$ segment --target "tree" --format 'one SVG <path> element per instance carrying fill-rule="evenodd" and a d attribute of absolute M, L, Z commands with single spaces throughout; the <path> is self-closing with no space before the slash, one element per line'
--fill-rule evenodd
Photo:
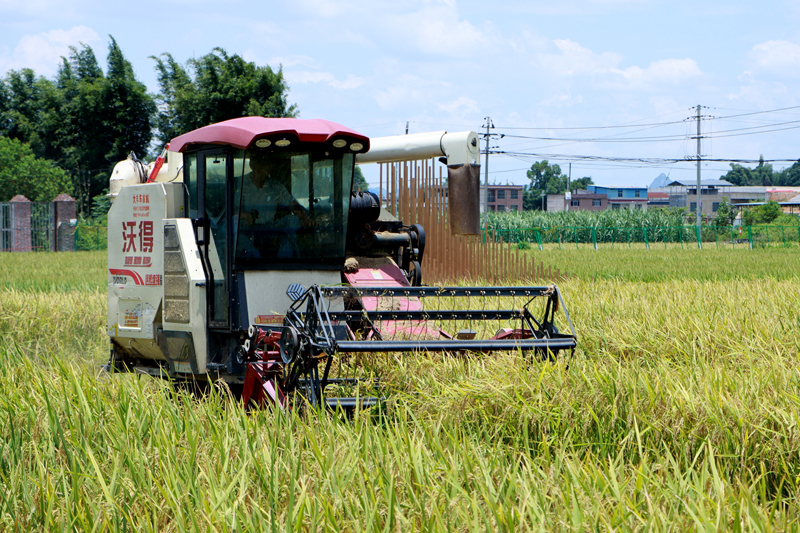
<path fill-rule="evenodd" d="M 147 94 L 146 86 L 136 79 L 131 64 L 125 58 L 113 37 L 109 36 L 111 41 L 109 47 L 107 76 L 101 90 L 101 96 L 106 106 L 104 128 L 112 141 L 104 157 L 111 165 L 125 158 L 132 150 L 143 156 L 147 153 L 152 137 L 152 120 L 157 110 L 153 98 Z"/>
<path fill-rule="evenodd" d="M 745 209 L 743 213 L 743 225 L 766 224 L 771 223 L 782 214 L 782 210 L 777 201 L 768 201 L 763 205 Z"/>
<path fill-rule="evenodd" d="M 82 214 L 87 214 L 92 198 L 102 193 L 107 186 L 110 172 L 116 162 L 125 158 L 131 150 L 143 155 L 147 152 L 152 136 L 152 119 L 156 111 L 155 102 L 146 92 L 146 87 L 135 78 L 133 71 L 114 38 L 110 37 L 107 76 L 103 74 L 92 49 L 85 45 L 70 48 L 70 58 L 64 58 L 54 81 L 35 76 L 33 70 L 9 71 L 0 84 L 0 133 L 28 144 L 37 157 L 52 160 L 71 174 L 73 181 L 72 193 Z"/>
<path fill-rule="evenodd" d="M 154 57 L 161 92 L 158 99 L 159 109 L 157 122 L 159 140 L 164 143 L 179 135 L 209 124 L 243 116 L 292 117 L 297 115 L 297 106 L 287 104 L 287 88 L 281 68 L 274 72 L 269 66 L 259 67 L 235 54 L 230 56 L 221 48 L 214 48 L 212 52 L 198 59 L 189 59 L 188 66 L 193 76 L 169 54 L 165 53 L 158 57 Z"/>
<path fill-rule="evenodd" d="M 52 201 L 57 195 L 71 190 L 71 183 L 68 175 L 51 161 L 42 159 L 35 156 L 30 146 L 18 140 L 0 136 L 0 201 L 6 202 L 18 194 L 22 194 L 32 201 Z"/>
<path fill-rule="evenodd" d="M 551 164 L 546 160 L 534 163 L 527 172 L 527 177 L 531 180 L 531 184 L 526 188 L 523 194 L 523 209 L 527 210 L 542 209 L 541 194 L 560 194 L 565 192 L 567 187 L 567 176 L 562 174 L 560 166 L 556 164 Z"/>
<path fill-rule="evenodd" d="M 587 189 L 589 185 L 594 185 L 593 181 L 591 177 L 583 177 L 579 179 L 573 180 L 570 185 L 570 189 L 574 191 L 580 189 Z"/>
<path fill-rule="evenodd" d="M 136 79 L 131 64 L 127 61 L 114 37 L 110 36 L 106 76 L 100 69 L 92 49 L 84 45 L 80 49 L 72 47 L 69 61 L 64 60 L 56 81 L 65 99 L 61 111 L 65 123 L 58 137 L 62 149 L 60 163 L 73 173 L 74 193 L 82 213 L 87 214 L 93 198 L 102 193 L 108 185 L 108 178 L 113 165 L 132 151 L 144 156 L 148 151 L 152 135 L 152 123 L 156 110 L 154 99 L 147 93 L 145 85 Z"/>
<path fill-rule="evenodd" d="M 359 166 L 357 164 L 355 167 L 353 182 L 353 191 L 367 191 L 369 187 L 368 183 L 365 178 Z"/>
<path fill-rule="evenodd" d="M 768 186 L 773 185 L 773 182 L 775 173 L 771 164 L 766 164 L 762 154 L 758 165 L 752 169 L 736 163 L 730 163 L 731 170 L 720 178 L 738 186 Z"/>
<path fill-rule="evenodd" d="M 791 167 L 782 170 L 782 171 L 775 173 L 773 181 L 775 185 L 786 186 L 800 186 L 800 161 L 796 161 Z"/>
<path fill-rule="evenodd" d="M 728 197 L 723 197 L 719 204 L 715 218 L 715 225 L 720 226 L 730 226 L 735 218 L 735 214 L 730 204 Z"/>

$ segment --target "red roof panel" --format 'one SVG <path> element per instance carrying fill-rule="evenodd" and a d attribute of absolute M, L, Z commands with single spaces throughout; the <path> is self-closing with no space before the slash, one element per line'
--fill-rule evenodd
<path fill-rule="evenodd" d="M 330 121 L 319 119 L 269 118 L 255 116 L 238 118 L 209 125 L 187 133 L 172 139 L 170 146 L 171 151 L 182 152 L 191 144 L 214 144 L 229 145 L 242 149 L 247 149 L 258 138 L 268 135 L 283 133 L 295 134 L 301 142 L 324 142 L 337 135 L 342 135 L 359 139 L 368 149 L 369 145 L 369 138 L 349 128 Z"/>

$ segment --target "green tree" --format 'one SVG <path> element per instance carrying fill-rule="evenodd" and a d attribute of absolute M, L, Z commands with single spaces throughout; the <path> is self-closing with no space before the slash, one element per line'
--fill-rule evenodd
<path fill-rule="evenodd" d="M 53 122 L 46 117 L 54 115 L 51 108 L 58 97 L 54 94 L 56 90 L 52 82 L 42 77 L 37 77 L 34 71 L 30 69 L 23 69 L 18 71 L 9 71 L 4 80 L 7 93 L 7 110 L 5 114 L 6 127 L 4 134 L 11 138 L 27 143 L 38 157 L 53 157 L 49 144 L 50 137 L 47 125 Z"/>
<path fill-rule="evenodd" d="M 0 136 L 0 201 L 5 202 L 20 193 L 32 201 L 51 201 L 59 194 L 71 191 L 71 183 L 68 175 L 51 161 L 36 157 L 30 146 L 18 140 Z"/>
<path fill-rule="evenodd" d="M 726 173 L 721 179 L 728 181 L 734 185 L 739 186 L 768 186 L 772 185 L 775 178 L 775 173 L 771 164 L 766 164 L 761 154 L 758 166 L 752 169 L 736 163 L 730 163 L 731 170 Z"/>
<path fill-rule="evenodd" d="M 132 151 L 143 156 L 147 153 L 152 136 L 152 124 L 156 109 L 155 101 L 147 92 L 145 86 L 136 79 L 131 64 L 126 60 L 113 35 L 110 40 L 107 62 L 107 76 L 100 69 L 92 49 L 84 45 L 81 49 L 72 48 L 69 61 L 64 61 L 56 82 L 64 96 L 62 111 L 65 123 L 59 136 L 62 149 L 60 163 L 72 171 L 74 183 L 74 195 L 78 201 L 81 212 L 87 215 L 93 198 L 102 193 L 108 185 L 108 178 L 113 165 Z"/>
<path fill-rule="evenodd" d="M 573 190 L 583 189 L 587 189 L 589 185 L 594 185 L 593 181 L 591 177 L 583 177 L 578 179 L 571 181 L 570 185 L 570 189 Z"/>
<path fill-rule="evenodd" d="M 562 174 L 560 166 L 556 164 L 551 164 L 546 160 L 534 163 L 527 172 L 527 176 L 531 182 L 523 194 L 523 209 L 528 210 L 533 210 L 542 209 L 541 194 L 560 194 L 565 192 L 567 187 L 567 176 Z"/>
<path fill-rule="evenodd" d="M 355 167 L 353 182 L 353 191 L 367 191 L 369 187 L 368 183 L 365 178 L 359 166 L 357 164 Z"/>
<path fill-rule="evenodd" d="M 70 58 L 63 58 L 56 78 L 52 81 L 35 75 L 33 70 L 9 71 L 0 84 L 0 133 L 28 144 L 37 157 L 53 160 L 73 177 L 72 195 L 78 200 L 78 207 L 82 214 L 87 215 L 92 198 L 102 193 L 107 186 L 110 172 L 116 162 L 125 158 L 130 151 L 145 155 L 152 138 L 152 120 L 156 110 L 155 103 L 143 84 L 136 80 L 131 65 L 125 58 L 115 39 L 111 37 L 108 58 L 108 76 L 104 75 L 91 48 L 85 45 L 70 48 Z"/>
<path fill-rule="evenodd" d="M 101 97 L 105 103 L 104 128 L 112 141 L 104 155 L 105 160 L 112 164 L 124 159 L 132 150 L 144 156 L 147 152 L 152 138 L 152 120 L 157 110 L 154 99 L 147 93 L 146 86 L 136 79 L 131 64 L 126 59 L 113 37 L 109 36 L 111 41 L 109 47 L 107 76 L 101 90 Z"/>
<path fill-rule="evenodd" d="M 10 114 L 10 94 L 4 80 L 0 80 L 0 136 L 6 136 L 10 127 L 11 122 L 9 112 Z"/>
<path fill-rule="evenodd" d="M 762 205 L 746 209 L 743 213 L 743 222 L 745 225 L 764 224 L 770 224 L 782 214 L 782 210 L 777 201 L 769 201 Z"/>
<path fill-rule="evenodd" d="M 157 123 L 159 140 L 164 143 L 179 135 L 209 124 L 243 116 L 290 117 L 297 115 L 297 106 L 287 104 L 287 88 L 281 68 L 274 72 L 270 66 L 259 67 L 235 54 L 230 56 L 221 48 L 214 48 L 212 52 L 197 59 L 190 59 L 187 64 L 191 74 L 168 53 L 155 57 L 158 80 L 161 91 L 158 99 L 159 109 Z"/>
<path fill-rule="evenodd" d="M 734 217 L 735 219 L 735 214 L 730 204 L 728 197 L 723 197 L 719 204 L 715 218 L 715 225 L 720 226 L 730 226 L 733 222 Z"/>
<path fill-rule="evenodd" d="M 800 161 L 797 161 L 790 167 L 775 173 L 774 178 L 774 184 L 781 186 L 800 186 Z"/>

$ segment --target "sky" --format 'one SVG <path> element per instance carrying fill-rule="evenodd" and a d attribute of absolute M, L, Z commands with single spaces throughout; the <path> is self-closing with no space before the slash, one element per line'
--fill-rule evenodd
<path fill-rule="evenodd" d="M 702 178 L 718 178 L 728 170 L 728 160 L 778 160 L 774 168 L 784 168 L 800 157 L 800 1 L 744 0 L 507 0 L 500 2 L 445 0 L 305 0 L 260 2 L 189 0 L 126 3 L 73 0 L 0 0 L 0 73 L 28 67 L 51 78 L 71 45 L 90 45 L 104 67 L 110 35 L 115 38 L 139 78 L 154 93 L 158 91 L 152 57 L 168 52 L 181 63 L 219 47 L 259 64 L 282 69 L 289 86 L 289 102 L 297 104 L 301 118 L 324 118 L 347 126 L 371 137 L 404 134 L 407 122 L 410 133 L 472 130 L 481 133 L 488 116 L 494 126 L 488 166 L 490 183 L 529 183 L 525 173 L 533 162 L 548 159 L 576 178 L 589 176 L 600 185 L 647 186 L 662 172 L 675 179 L 696 179 L 696 163 L 684 159 L 696 157 L 696 105 L 701 107 Z M 378 182 L 376 165 L 363 166 L 369 182 Z"/>

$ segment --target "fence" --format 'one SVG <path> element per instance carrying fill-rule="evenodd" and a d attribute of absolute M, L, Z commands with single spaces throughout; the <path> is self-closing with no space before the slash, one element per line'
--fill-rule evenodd
<path fill-rule="evenodd" d="M 75 201 L 69 195 L 61 194 L 51 202 L 31 202 L 22 195 L 17 195 L 8 202 L 0 203 L 0 251 L 72 251 L 74 247 Z"/>
<path fill-rule="evenodd" d="M 75 245 L 74 250 L 79 251 L 107 250 L 107 227 L 103 226 L 91 226 L 79 224 L 75 230 Z"/>
<path fill-rule="evenodd" d="M 535 245 L 540 249 L 558 247 L 558 248 L 574 246 L 579 249 L 581 244 L 593 246 L 594 248 L 624 246 L 631 248 L 635 245 L 649 249 L 654 246 L 673 247 L 701 247 L 705 246 L 739 248 L 787 247 L 800 246 L 800 226 L 745 226 L 731 227 L 703 226 L 700 230 L 695 226 L 676 226 L 662 227 L 649 227 L 544 227 L 524 229 L 505 229 L 495 230 L 483 236 L 485 240 L 497 242 L 516 243 L 522 248 Z"/>
<path fill-rule="evenodd" d="M 448 226 L 448 210 L 447 187 L 444 183 L 441 165 L 436 177 L 434 159 L 399 163 L 381 164 L 380 175 L 380 190 L 387 192 L 382 203 L 406 225 L 422 224 L 427 236 L 423 262 L 423 282 L 430 284 L 442 284 L 468 278 L 498 283 L 559 280 L 567 276 L 560 270 L 547 265 L 527 254 L 521 253 L 517 246 L 506 244 L 501 239 L 493 239 L 489 242 L 479 236 L 452 236 Z"/>

